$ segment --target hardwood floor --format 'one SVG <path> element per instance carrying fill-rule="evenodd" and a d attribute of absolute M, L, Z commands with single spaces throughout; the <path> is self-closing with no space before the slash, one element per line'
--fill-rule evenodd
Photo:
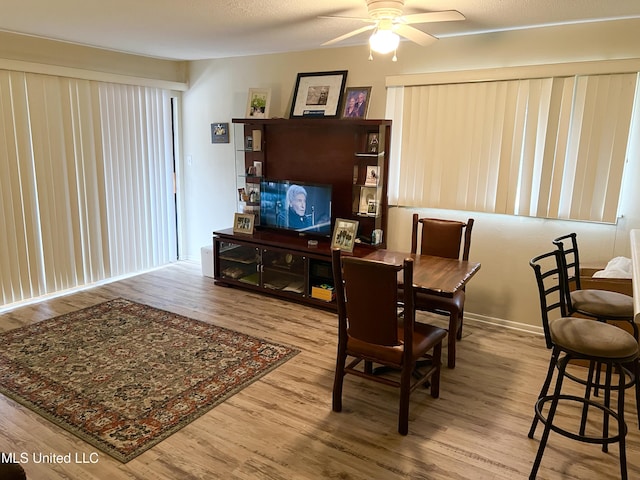
<path fill-rule="evenodd" d="M 533 441 L 527 438 L 535 400 L 544 377 L 549 356 L 541 336 L 466 321 L 463 340 L 459 344 L 456 370 L 443 369 L 440 399 L 431 399 L 426 388 L 411 395 L 409 436 L 397 434 L 398 390 L 349 376 L 345 380 L 342 413 L 331 412 L 331 396 L 336 343 L 336 318 L 334 314 L 235 289 L 214 286 L 213 279 L 201 276 L 199 264 L 180 263 L 143 275 L 11 311 L 0 316 L 1 332 L 120 296 L 301 349 L 300 354 L 129 463 L 123 465 L 100 451 L 94 464 L 24 464 L 29 479 L 111 479 L 283 479 L 363 479 L 438 479 L 507 480 L 528 478 L 541 433 L 540 425 Z M 0 394 L 0 452 L 72 454 L 89 459 L 96 449 Z M 598 446 L 579 443 L 551 433 L 538 479 L 619 479 L 617 444 L 605 455 Z M 629 478 L 640 478 L 640 439 L 633 396 L 628 390 L 626 411 Z"/>

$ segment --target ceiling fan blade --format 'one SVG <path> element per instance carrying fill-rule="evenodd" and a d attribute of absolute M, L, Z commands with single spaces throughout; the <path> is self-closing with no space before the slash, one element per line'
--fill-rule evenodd
<path fill-rule="evenodd" d="M 366 31 L 373 30 L 375 27 L 375 25 L 367 25 L 343 35 L 328 41 L 322 44 L 321 46 L 326 46 L 334 44 L 356 35 L 357 35 Z"/>
<path fill-rule="evenodd" d="M 410 24 L 423 23 L 431 23 L 449 21 L 465 20 L 465 16 L 456 10 L 447 10 L 449 11 L 431 12 L 407 15 L 397 18 L 398 23 Z"/>
<path fill-rule="evenodd" d="M 329 19 L 354 20 L 369 23 L 376 23 L 376 20 L 370 18 L 356 17 L 347 16 L 331 15 L 321 15 L 316 18 Z"/>
<path fill-rule="evenodd" d="M 423 32 L 413 27 L 403 24 L 399 24 L 394 28 L 394 32 L 422 46 L 427 46 L 438 40 L 433 36 Z"/>

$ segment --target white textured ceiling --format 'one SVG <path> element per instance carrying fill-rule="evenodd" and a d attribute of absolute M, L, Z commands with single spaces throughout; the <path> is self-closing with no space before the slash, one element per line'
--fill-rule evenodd
<path fill-rule="evenodd" d="M 358 20 L 324 19 L 318 15 L 368 16 L 365 0 L 75 0 L 0 0 L 0 30 L 25 34 L 124 52 L 177 60 L 191 60 L 318 49 L 322 43 L 362 26 Z M 518 28 L 634 17 L 640 19 L 640 0 L 406 0 L 404 14 L 455 9 L 466 15 L 465 21 L 416 25 L 420 29 L 439 37 Z M 364 33 L 334 46 L 365 44 L 368 36 Z"/>

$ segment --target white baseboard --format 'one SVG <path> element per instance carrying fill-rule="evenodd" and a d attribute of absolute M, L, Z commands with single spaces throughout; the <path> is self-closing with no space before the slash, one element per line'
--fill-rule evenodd
<path fill-rule="evenodd" d="M 492 325 L 504 328 L 507 328 L 536 334 L 544 336 L 544 332 L 542 326 L 537 326 L 515 322 L 498 318 L 481 315 L 468 312 L 464 313 L 465 321 L 469 320 Z"/>

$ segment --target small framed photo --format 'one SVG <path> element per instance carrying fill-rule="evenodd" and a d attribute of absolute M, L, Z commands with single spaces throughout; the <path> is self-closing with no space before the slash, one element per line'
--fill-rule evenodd
<path fill-rule="evenodd" d="M 253 214 L 239 213 L 235 213 L 234 220 L 233 233 L 249 234 L 253 234 L 254 228 L 255 217 Z"/>
<path fill-rule="evenodd" d="M 342 113 L 342 118 L 356 118 L 365 119 L 368 113 L 369 101 L 372 87 L 347 87 L 345 94 L 345 100 Z"/>
<path fill-rule="evenodd" d="M 211 133 L 212 143 L 229 143 L 229 123 L 212 123 L 211 126 Z"/>
<path fill-rule="evenodd" d="M 246 118 L 269 118 L 269 114 L 271 97 L 271 89 L 266 89 L 250 88 L 248 98 L 246 114 Z"/>
<path fill-rule="evenodd" d="M 377 186 L 379 178 L 379 166 L 370 166 L 365 167 L 367 168 L 366 172 L 365 185 L 368 186 Z"/>
<path fill-rule="evenodd" d="M 332 248 L 338 248 L 342 251 L 350 253 L 353 251 L 359 223 L 358 221 L 337 218 L 335 224 L 332 240 Z"/>
<path fill-rule="evenodd" d="M 377 215 L 378 204 L 377 206 L 377 201 L 373 199 L 369 199 L 368 202 L 367 214 L 373 216 Z"/>
<path fill-rule="evenodd" d="M 345 69 L 344 71 L 338 71 L 307 73 L 298 73 L 296 82 L 290 114 L 290 118 L 299 117 L 334 118 L 339 116 L 339 109 L 342 102 L 347 73 Z"/>
<path fill-rule="evenodd" d="M 359 202 L 358 213 L 366 215 L 369 214 L 370 203 L 374 202 L 378 203 L 379 201 L 377 197 L 377 189 L 372 187 L 363 187 L 360 191 L 360 197 Z"/>
<path fill-rule="evenodd" d="M 376 154 L 379 153 L 379 133 L 377 132 L 370 132 L 367 136 L 367 153 L 372 153 Z"/>

